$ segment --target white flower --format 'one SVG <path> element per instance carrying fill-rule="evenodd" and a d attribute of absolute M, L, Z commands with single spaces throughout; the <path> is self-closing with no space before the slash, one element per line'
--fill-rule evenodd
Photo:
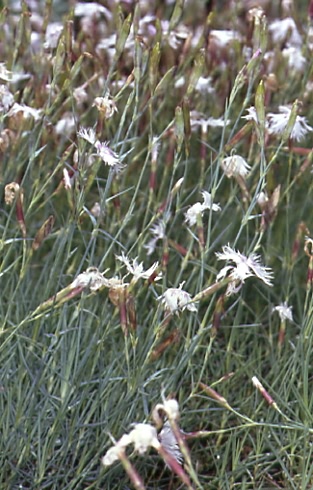
<path fill-rule="evenodd" d="M 76 88 L 73 90 L 73 96 L 78 105 L 82 106 L 81 105 L 88 100 L 88 95 L 84 87 L 85 86 L 81 86 Z"/>
<path fill-rule="evenodd" d="M 135 424 L 135 428 L 129 433 L 129 437 L 130 441 L 134 444 L 135 450 L 139 452 L 139 454 L 143 454 L 147 451 L 149 447 L 153 447 L 157 450 L 160 446 L 160 442 L 157 436 L 157 432 L 155 428 L 149 424 L 141 423 L 137 423 L 139 424 Z"/>
<path fill-rule="evenodd" d="M 221 210 L 221 208 L 219 204 L 216 204 L 212 202 L 212 198 L 210 193 L 206 191 L 202 191 L 202 196 L 204 201 L 203 204 L 204 209 L 211 209 L 216 212 Z"/>
<path fill-rule="evenodd" d="M 78 275 L 71 284 L 71 288 L 84 288 L 88 287 L 92 291 L 96 291 L 106 284 L 106 281 L 102 274 L 98 269 L 94 267 L 90 267 L 84 272 Z"/>
<path fill-rule="evenodd" d="M 212 77 L 206 77 L 200 76 L 195 86 L 195 90 L 204 94 L 210 94 L 214 93 L 214 89 L 212 86 Z"/>
<path fill-rule="evenodd" d="M 211 30 L 209 36 L 209 41 L 210 45 L 212 43 L 218 47 L 221 48 L 225 47 L 230 43 L 236 40 L 240 41 L 241 40 L 241 36 L 240 35 L 237 31 L 229 30 Z"/>
<path fill-rule="evenodd" d="M 189 208 L 185 214 L 185 220 L 188 224 L 190 226 L 195 225 L 197 221 L 197 217 L 200 215 L 202 216 L 204 211 L 208 209 L 210 209 L 215 212 L 221 210 L 220 204 L 216 204 L 212 202 L 212 198 L 210 193 L 206 191 L 202 191 L 203 201 L 204 199 L 203 203 L 198 202 L 193 205 Z"/>
<path fill-rule="evenodd" d="M 22 113 L 25 119 L 32 118 L 36 121 L 40 118 L 42 114 L 42 110 L 33 108 L 24 104 L 20 104 L 16 102 L 12 105 L 12 106 L 7 114 L 10 117 L 20 113 Z"/>
<path fill-rule="evenodd" d="M 133 274 L 133 282 L 137 282 L 137 280 L 141 278 L 145 279 L 149 279 L 155 272 L 159 268 L 159 263 L 155 262 L 150 268 L 145 271 L 142 263 L 138 263 L 137 258 L 133 259 L 131 264 L 131 262 L 123 251 L 122 254 L 119 256 L 116 255 L 116 258 L 120 261 L 126 266 L 128 273 Z M 162 277 L 162 273 L 159 273 L 154 279 L 154 281 L 160 280 Z"/>
<path fill-rule="evenodd" d="M 97 155 L 103 160 L 103 162 L 109 166 L 114 167 L 117 169 L 115 170 L 120 170 L 123 166 L 119 160 L 119 158 L 117 154 L 108 146 L 108 142 L 104 142 L 96 141 L 95 143 L 95 147 L 97 151 Z"/>
<path fill-rule="evenodd" d="M 167 457 L 167 453 L 181 465 L 183 458 L 178 445 L 176 438 L 168 421 L 164 423 L 162 430 L 158 436 L 156 428 L 150 424 L 144 423 L 140 423 L 132 424 L 134 428 L 128 434 L 124 434 L 106 453 L 101 460 L 103 465 L 109 466 L 119 459 L 125 459 L 125 450 L 128 445 L 133 444 L 135 450 L 140 454 L 144 454 L 151 446 L 161 454 L 165 461 L 172 468 L 171 460 Z M 159 414 L 160 410 L 164 412 L 168 419 L 174 422 L 179 419 L 179 407 L 178 402 L 174 399 L 164 400 L 163 404 L 157 404 L 154 408 L 152 414 L 152 418 L 156 425 L 162 424 L 162 419 Z"/>
<path fill-rule="evenodd" d="M 114 446 L 110 448 L 109 449 L 106 453 L 102 458 L 101 461 L 104 466 L 109 466 L 113 464 L 114 462 L 119 460 L 119 458 L 121 450 L 118 446 Z"/>
<path fill-rule="evenodd" d="M 205 208 L 203 208 L 203 204 L 202 204 L 199 202 L 197 202 L 189 208 L 185 214 L 185 222 L 187 222 L 189 226 L 195 225 L 197 221 L 198 216 L 202 214 Z"/>
<path fill-rule="evenodd" d="M 0 80 L 8 82 L 12 80 L 12 72 L 6 69 L 5 63 L 0 63 Z"/>
<path fill-rule="evenodd" d="M 200 125 L 203 132 L 207 132 L 207 128 L 210 127 L 222 127 L 222 128 L 230 124 L 230 120 L 225 120 L 223 117 L 217 118 L 210 117 L 206 119 L 205 118 L 201 118 L 197 120 L 191 121 L 192 127 L 193 128 Z"/>
<path fill-rule="evenodd" d="M 307 62 L 306 58 L 302 55 L 302 53 L 301 48 L 292 46 L 291 46 L 282 50 L 282 55 L 283 55 L 285 59 L 287 59 L 289 69 L 296 74 L 303 73 L 305 69 Z"/>
<path fill-rule="evenodd" d="M 290 107 L 284 106 L 279 106 L 279 114 L 271 113 L 267 114 L 268 124 L 268 130 L 269 134 L 280 135 L 284 132 L 287 126 L 290 117 L 291 111 Z M 313 128 L 307 124 L 307 121 L 305 117 L 297 115 L 296 118 L 295 123 L 291 132 L 290 138 L 297 141 L 301 141 L 305 137 L 307 133 L 313 130 Z"/>
<path fill-rule="evenodd" d="M 197 311 L 195 304 L 191 302 L 192 300 L 191 296 L 187 291 L 182 290 L 183 282 L 179 288 L 170 288 L 165 291 L 161 296 L 157 298 L 170 313 L 174 313 L 178 314 L 179 310 L 183 311 L 186 309 L 193 312 Z"/>
<path fill-rule="evenodd" d="M 217 281 L 224 279 L 228 275 L 232 280 L 227 291 L 227 295 L 233 294 L 233 293 L 238 291 L 245 279 L 254 275 L 256 276 L 269 286 L 272 286 L 271 281 L 273 277 L 271 269 L 264 266 L 260 263 L 260 256 L 254 253 L 252 253 L 247 257 L 243 254 L 233 249 L 228 245 L 222 247 L 223 253 L 217 252 L 216 255 L 219 260 L 230 261 L 235 263 L 235 266 L 227 266 L 222 269 L 217 276 Z"/>
<path fill-rule="evenodd" d="M 102 463 L 104 466 L 108 466 L 112 465 L 115 461 L 119 460 L 121 456 L 124 452 L 126 448 L 132 441 L 128 434 L 124 434 L 116 443 L 113 447 L 111 447 L 101 459 Z"/>
<path fill-rule="evenodd" d="M 232 156 L 224 158 L 221 162 L 221 166 L 226 176 L 229 178 L 233 176 L 240 176 L 244 178 L 246 177 L 249 172 L 251 168 L 248 164 L 241 156 L 237 155 L 232 155 Z"/>
<path fill-rule="evenodd" d="M 254 106 L 251 106 L 246 110 L 248 114 L 246 116 L 242 116 L 242 119 L 245 119 L 249 121 L 251 120 L 258 124 L 259 123 L 256 110 Z"/>
<path fill-rule="evenodd" d="M 14 102 L 14 97 L 12 93 L 9 90 L 6 85 L 2 84 L 0 86 L 0 112 L 7 112 Z"/>
<path fill-rule="evenodd" d="M 116 442 L 114 446 L 109 449 L 103 457 L 101 461 L 104 466 L 108 466 L 112 465 L 115 461 L 119 460 L 125 451 L 126 447 L 131 444 L 135 444 L 134 445 L 135 450 L 142 454 L 146 452 L 150 447 L 154 447 L 157 451 L 160 448 L 161 444 L 158 438 L 156 429 L 149 424 L 141 423 L 137 423 L 139 424 L 134 424 L 134 428 L 129 434 L 125 434 Z"/>
<path fill-rule="evenodd" d="M 259 5 L 258 7 L 254 7 L 249 10 L 247 14 L 247 18 L 249 22 L 254 22 L 259 23 L 262 19 L 264 16 L 264 11 Z"/>
<path fill-rule="evenodd" d="M 164 38 L 171 47 L 171 48 L 175 50 L 178 49 L 181 45 L 187 38 L 190 33 L 189 29 L 184 24 L 180 24 L 175 30 L 170 30 L 170 22 L 167 20 L 161 20 L 161 22 L 160 22 L 163 35 Z"/>
<path fill-rule="evenodd" d="M 115 49 L 117 37 L 116 33 L 111 33 L 113 34 L 104 37 L 99 41 L 96 47 L 96 50 L 97 54 L 102 54 L 102 50 L 105 50 L 106 54 L 111 62 L 112 62 L 116 51 Z"/>
<path fill-rule="evenodd" d="M 277 311 L 280 317 L 281 321 L 287 320 L 292 321 L 293 321 L 292 307 L 288 306 L 287 302 L 285 300 L 285 302 L 275 307 L 274 307 L 272 311 Z"/>
<path fill-rule="evenodd" d="M 160 410 L 164 412 L 169 420 L 176 421 L 179 419 L 180 414 L 179 409 L 179 405 L 176 399 L 172 398 L 167 399 L 163 400 L 163 403 L 160 403 L 156 405 L 153 412 L 154 414 L 160 411 Z"/>
<path fill-rule="evenodd" d="M 199 126 L 201 126 L 203 132 L 207 132 L 208 127 L 224 127 L 230 124 L 230 120 L 226 120 L 222 117 L 218 118 L 208 117 L 210 118 L 205 118 L 205 116 L 199 112 L 195 110 L 193 110 L 190 114 L 191 124 L 192 130 L 194 130 Z"/>
<path fill-rule="evenodd" d="M 155 224 L 151 226 L 149 230 L 150 232 L 153 236 L 145 246 L 144 244 L 144 248 L 147 249 L 147 256 L 151 255 L 154 251 L 158 240 L 163 240 L 165 236 L 165 234 L 166 224 L 164 220 L 160 219 Z"/>
<path fill-rule="evenodd" d="M 69 136 L 73 133 L 76 128 L 76 120 L 71 112 L 67 112 L 65 113 L 64 113 L 62 118 L 58 121 L 55 127 L 55 130 L 58 135 L 65 136 L 65 135 Z"/>
<path fill-rule="evenodd" d="M 163 239 L 165 235 L 165 230 L 166 224 L 164 220 L 160 219 L 155 224 L 151 226 L 149 230 L 154 237 L 158 239 Z"/>
<path fill-rule="evenodd" d="M 200 120 L 202 128 L 205 125 L 211 127 L 224 127 L 230 124 L 231 121 L 230 120 L 226 120 L 222 117 L 218 118 L 209 117 L 208 119 L 204 120 Z"/>
<path fill-rule="evenodd" d="M 77 2 L 75 6 L 74 13 L 75 17 L 85 17 L 83 16 L 94 17 L 94 15 L 97 19 L 100 15 L 104 15 L 106 18 L 111 19 L 112 15 L 110 11 L 105 7 L 101 5 L 100 5 L 96 2 L 89 2 L 88 4 L 88 8 L 86 8 L 86 4 L 83 2 Z"/>
<path fill-rule="evenodd" d="M 288 17 L 284 19 L 280 19 L 276 20 L 270 24 L 269 28 L 272 38 L 274 44 L 285 43 L 287 42 L 287 47 L 291 46 L 298 47 L 302 47 L 302 39 L 299 33 L 295 23 L 294 18 Z"/>
<path fill-rule="evenodd" d="M 160 416 L 160 412 L 165 414 L 168 420 L 173 421 L 171 422 L 178 421 L 178 420 L 180 416 L 179 407 L 179 405 L 176 399 L 172 398 L 168 399 L 163 399 L 163 403 L 158 403 L 154 408 L 152 412 L 152 418 L 155 424 L 159 427 L 162 422 L 162 417 Z"/>
<path fill-rule="evenodd" d="M 107 95 L 103 97 L 96 97 L 94 100 L 93 106 L 97 107 L 98 111 L 104 115 L 105 119 L 108 119 L 112 117 L 114 113 L 118 111 L 114 100 Z"/>
<path fill-rule="evenodd" d="M 96 134 L 93 128 L 87 128 L 81 127 L 77 133 L 77 136 L 85 140 L 91 144 L 92 145 L 94 145 L 96 142 L 97 141 Z"/>
<path fill-rule="evenodd" d="M 64 27 L 62 23 L 58 22 L 51 22 L 53 23 L 48 23 L 45 36 L 44 48 L 47 49 L 54 49 L 57 47 L 59 39 L 63 31 Z"/>

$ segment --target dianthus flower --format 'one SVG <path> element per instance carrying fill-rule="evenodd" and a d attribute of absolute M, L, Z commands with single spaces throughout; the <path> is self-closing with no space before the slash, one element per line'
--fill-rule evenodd
<path fill-rule="evenodd" d="M 268 123 L 268 130 L 269 134 L 276 135 L 282 135 L 286 128 L 290 118 L 291 114 L 291 109 L 286 106 L 279 106 L 279 113 L 270 113 L 267 115 Z M 307 124 L 307 120 L 305 117 L 297 115 L 295 122 L 290 135 L 291 140 L 300 141 L 305 137 L 308 132 L 313 131 L 313 128 Z"/>
<path fill-rule="evenodd" d="M 222 247 L 223 252 L 217 252 L 216 255 L 219 260 L 229 261 L 234 262 L 235 265 L 229 265 L 224 267 L 217 275 L 217 280 L 223 280 L 227 275 L 231 278 L 231 282 L 228 284 L 227 295 L 235 293 L 240 289 L 246 278 L 250 277 L 254 275 L 263 281 L 267 286 L 272 286 L 271 281 L 273 277 L 271 269 L 262 265 L 260 262 L 260 256 L 252 252 L 248 257 L 238 251 L 234 250 L 228 245 Z"/>

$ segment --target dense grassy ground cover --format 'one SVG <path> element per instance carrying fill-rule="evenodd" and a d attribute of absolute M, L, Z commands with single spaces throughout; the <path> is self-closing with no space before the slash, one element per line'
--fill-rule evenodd
<path fill-rule="evenodd" d="M 312 163 L 312 61 L 313 39 L 307 2 L 261 2 L 263 9 L 253 9 L 254 2 L 109 1 L 96 3 L 2 2 L 0 40 L 1 178 L 0 417 L 0 489 L 152 489 L 308 489 L 313 488 L 312 357 Z M 177 399 L 181 418 L 169 415 L 173 432 L 181 427 L 180 450 L 186 455 L 180 476 L 165 466 L 162 455 L 153 448 L 141 455 L 129 443 L 126 452 L 115 447 L 118 461 L 109 466 L 103 457 L 114 442 L 132 431 L 134 422 L 161 428 L 151 413 L 165 415 L 166 399 Z M 179 449 L 166 446 L 173 458 Z"/>

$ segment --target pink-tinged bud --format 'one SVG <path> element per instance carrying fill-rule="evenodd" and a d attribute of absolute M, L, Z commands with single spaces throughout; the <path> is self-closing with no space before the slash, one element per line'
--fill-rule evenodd
<path fill-rule="evenodd" d="M 174 344 L 178 343 L 181 334 L 179 329 L 175 329 L 172 333 L 163 340 L 151 353 L 149 357 L 149 360 L 153 361 L 158 359 L 168 347 Z"/>
<path fill-rule="evenodd" d="M 224 313 L 224 299 L 225 295 L 223 295 L 218 298 L 215 308 L 214 315 L 213 313 L 212 331 L 211 336 L 214 337 L 217 335 L 218 329 L 219 331 L 222 316 Z"/>
<path fill-rule="evenodd" d="M 226 408 L 229 408 L 229 405 L 227 401 L 224 397 L 220 395 L 212 388 L 205 384 L 201 382 L 200 381 L 199 385 L 208 396 L 213 399 L 217 401 L 218 403 Z"/>
<path fill-rule="evenodd" d="M 280 191 L 281 187 L 279 184 L 274 190 L 271 196 L 269 198 L 265 192 L 260 193 L 257 200 L 260 207 L 262 211 L 262 215 L 261 226 L 262 231 L 266 230 L 269 225 L 273 222 L 276 217 L 277 213 L 280 196 Z"/>
<path fill-rule="evenodd" d="M 304 222 L 300 222 L 297 228 L 296 236 L 292 247 L 292 261 L 294 262 L 297 258 L 299 254 L 301 240 L 302 240 L 303 235 L 309 235 L 309 231 L 305 223 Z"/>
<path fill-rule="evenodd" d="M 161 205 L 159 209 L 158 208 L 158 213 L 162 213 L 167 207 L 169 203 L 175 196 L 179 190 L 184 180 L 184 178 L 182 177 L 176 182 L 172 189 L 170 194 L 170 198 L 165 200 Z"/>
<path fill-rule="evenodd" d="M 276 405 L 273 399 L 265 389 L 261 383 L 255 375 L 253 378 L 252 376 L 252 382 L 254 385 L 258 390 L 269 405 L 273 405 L 274 404 Z"/>
<path fill-rule="evenodd" d="M 253 122 L 252 120 L 248 120 L 248 122 L 239 130 L 225 147 L 224 149 L 225 153 L 229 153 L 240 141 L 252 131 L 253 126 Z"/>
<path fill-rule="evenodd" d="M 162 262 L 162 269 L 165 270 L 166 270 L 169 260 L 169 251 L 168 240 L 165 238 L 163 241 L 163 245 Z"/>
<path fill-rule="evenodd" d="M 33 250 L 37 250 L 41 245 L 44 240 L 51 232 L 55 221 L 55 217 L 51 214 L 46 221 L 43 224 L 38 231 L 35 237 L 33 242 L 32 247 Z"/>

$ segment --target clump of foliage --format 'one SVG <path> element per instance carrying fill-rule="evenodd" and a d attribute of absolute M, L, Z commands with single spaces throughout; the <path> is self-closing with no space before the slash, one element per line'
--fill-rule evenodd
<path fill-rule="evenodd" d="M 23 0 L 19 2 L 1 2 L 0 63 L 1 238 L 0 415 L 0 487 L 10 489 L 176 489 L 228 489 L 313 488 L 312 404 L 312 301 L 313 259 L 311 231 L 312 153 L 312 97 L 313 3 L 285 1 L 172 1 L 34 2 Z"/>

